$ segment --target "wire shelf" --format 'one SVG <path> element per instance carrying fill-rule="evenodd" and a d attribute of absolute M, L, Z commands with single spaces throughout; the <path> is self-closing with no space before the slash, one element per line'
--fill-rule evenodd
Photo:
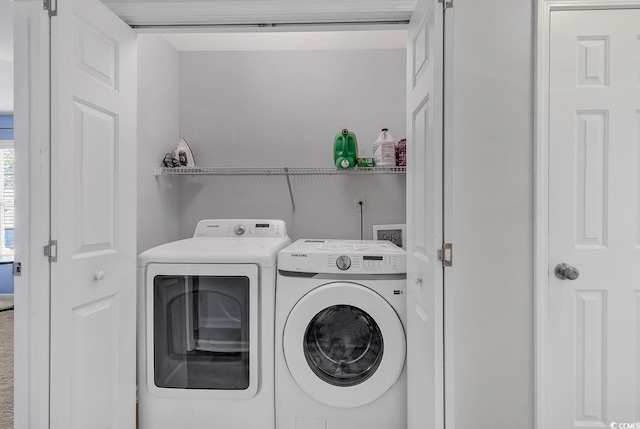
<path fill-rule="evenodd" d="M 189 175 L 193 176 L 202 175 L 301 175 L 332 175 L 336 174 L 340 175 L 357 174 L 401 174 L 406 173 L 406 167 L 380 167 L 344 169 L 330 168 L 291 168 L 287 167 L 279 168 L 229 168 L 207 167 L 180 167 L 172 168 L 155 166 L 153 175 L 158 176 Z"/>
<path fill-rule="evenodd" d="M 154 176 L 233 176 L 278 175 L 285 176 L 290 197 L 293 212 L 296 212 L 295 200 L 290 180 L 290 176 L 295 175 L 348 175 L 371 174 L 402 174 L 406 173 L 406 167 L 380 167 L 344 169 L 330 168 L 291 168 L 287 167 L 277 168 L 228 168 L 206 167 L 180 167 L 172 168 L 155 166 L 154 169 Z"/>

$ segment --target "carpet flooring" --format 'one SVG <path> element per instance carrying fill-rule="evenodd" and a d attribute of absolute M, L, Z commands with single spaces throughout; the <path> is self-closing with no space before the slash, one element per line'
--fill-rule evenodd
<path fill-rule="evenodd" d="M 8 302 L 0 302 L 0 334 L 0 429 L 13 429 L 13 356 L 14 350 L 13 343 L 14 311 Z"/>

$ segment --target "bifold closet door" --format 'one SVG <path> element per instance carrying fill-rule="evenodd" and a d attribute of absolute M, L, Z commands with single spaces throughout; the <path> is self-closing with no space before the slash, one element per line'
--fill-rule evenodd
<path fill-rule="evenodd" d="M 51 290 L 50 429 L 134 428 L 136 373 L 135 345 L 136 307 L 136 142 L 137 46 L 136 33 L 97 0 L 66 0 L 54 2 L 58 13 L 51 17 L 51 239 L 57 242 L 50 248 Z"/>
<path fill-rule="evenodd" d="M 407 340 L 408 418 L 408 429 L 440 429 L 444 426 L 443 303 L 443 267 L 437 255 L 443 241 L 443 128 L 443 5 L 436 0 L 418 0 L 408 31 L 407 72 L 407 211 Z"/>

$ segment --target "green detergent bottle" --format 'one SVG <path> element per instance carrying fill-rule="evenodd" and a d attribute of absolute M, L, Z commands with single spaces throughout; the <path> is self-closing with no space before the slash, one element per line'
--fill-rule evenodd
<path fill-rule="evenodd" d="M 334 141 L 334 163 L 338 169 L 343 169 L 352 168 L 355 166 L 358 153 L 357 140 L 355 134 L 344 128 L 341 132 L 336 134 Z"/>

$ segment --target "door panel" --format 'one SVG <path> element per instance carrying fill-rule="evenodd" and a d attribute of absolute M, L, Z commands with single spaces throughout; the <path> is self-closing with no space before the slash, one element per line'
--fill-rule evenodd
<path fill-rule="evenodd" d="M 136 159 L 136 34 L 97 0 L 74 0 L 58 2 L 57 15 L 51 19 L 51 237 L 58 242 L 57 262 L 51 262 L 51 371 L 50 390 L 51 428 L 135 428 L 135 386 L 136 206 Z"/>
<path fill-rule="evenodd" d="M 74 51 L 73 55 L 75 67 L 100 82 L 117 91 L 117 77 L 118 43 L 83 19 L 78 16 L 74 16 Z"/>
<path fill-rule="evenodd" d="M 583 248 L 591 248 L 606 247 L 607 239 L 607 210 L 608 206 L 607 169 L 608 139 L 607 141 L 608 111 L 578 111 L 576 116 L 577 144 L 577 161 L 576 211 L 577 217 L 575 222 L 576 228 L 576 246 Z"/>
<path fill-rule="evenodd" d="M 638 246 L 640 178 L 640 140 L 638 122 L 640 100 L 638 42 L 640 34 L 640 9 L 627 10 L 551 11 L 549 137 L 549 274 L 546 362 L 546 428 L 562 428 L 609 427 L 612 422 L 634 422 L 640 420 L 638 413 L 638 371 L 637 302 L 640 274 L 640 250 Z M 561 280 L 553 273 L 558 263 L 566 263 L 577 268 L 581 274 L 574 280 Z"/>
<path fill-rule="evenodd" d="M 410 23 L 408 33 L 408 83 L 407 108 L 408 117 L 407 211 L 407 256 L 408 284 L 407 329 L 408 425 L 410 429 L 443 428 L 444 401 L 443 372 L 443 269 L 437 258 L 437 251 L 442 245 L 443 221 L 442 217 L 443 191 L 442 151 L 443 49 L 443 9 L 435 0 L 419 0 Z"/>
<path fill-rule="evenodd" d="M 413 219 L 427 219 L 429 199 L 424 193 L 429 191 L 422 186 L 427 183 L 427 173 L 425 169 L 421 168 L 411 173 L 416 185 L 413 188 L 413 210 L 412 215 Z M 429 128 L 429 99 L 425 98 L 413 114 L 413 132 L 414 140 L 424 142 L 427 138 L 426 132 Z M 422 259 L 425 263 L 429 262 L 427 246 L 428 239 L 427 232 L 427 222 L 416 222 L 412 234 L 414 238 L 413 254 Z M 427 154 L 428 148 L 423 145 L 416 145 L 413 155 L 415 156 L 415 161 L 414 165 L 424 165 L 430 160 Z"/>
<path fill-rule="evenodd" d="M 575 369 L 574 380 L 574 387 L 575 397 L 582 399 L 575 402 L 575 420 L 581 425 L 604 422 L 605 400 L 604 390 L 606 382 L 603 366 L 606 354 L 605 321 L 605 311 L 606 291 L 577 291 L 575 298 L 575 356 L 573 365 Z"/>
<path fill-rule="evenodd" d="M 73 429 L 84 429 L 92 426 L 96 422 L 100 422 L 101 427 L 118 427 L 115 417 L 117 413 L 117 403 L 115 394 L 118 390 L 116 383 L 118 346 L 116 303 L 114 297 L 110 296 L 78 307 L 73 309 L 73 326 L 72 367 L 75 369 L 71 372 Z M 103 362 L 107 365 L 96 371 L 95 362 Z M 96 332 L 100 332 L 100 342 L 95 341 Z"/>
<path fill-rule="evenodd" d="M 431 363 L 422 362 L 422 365 L 416 363 L 410 366 L 410 380 L 408 386 L 409 409 L 410 417 L 408 424 L 409 428 L 433 427 L 434 419 L 434 411 L 437 404 L 432 382 L 434 376 Z M 412 309 L 415 313 L 412 323 L 413 327 L 413 332 L 421 332 L 426 333 L 430 331 L 432 324 L 426 311 L 417 301 Z M 415 345 L 409 347 L 414 355 L 419 356 L 428 356 L 433 354 L 432 348 L 433 335 L 426 335 L 422 340 L 415 341 Z"/>
<path fill-rule="evenodd" d="M 74 144 L 73 177 L 74 208 L 71 215 L 75 228 L 73 257 L 91 256 L 96 252 L 117 251 L 115 241 L 117 213 L 115 209 L 117 183 L 115 182 L 117 175 L 115 170 L 117 121 L 117 114 L 100 109 L 84 100 L 73 99 L 73 140 Z"/>

